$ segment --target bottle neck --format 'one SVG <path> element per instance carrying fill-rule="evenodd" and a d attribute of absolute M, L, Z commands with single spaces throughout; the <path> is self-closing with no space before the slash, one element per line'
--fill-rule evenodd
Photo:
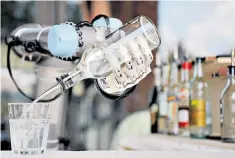
<path fill-rule="evenodd" d="M 181 82 L 184 82 L 185 78 L 184 75 L 185 77 L 185 73 L 183 67 L 181 70 Z"/>
<path fill-rule="evenodd" d="M 84 67 L 80 65 L 79 65 L 73 69 L 65 74 L 60 76 L 60 77 L 57 78 L 57 81 L 60 85 L 62 89 L 62 90 L 66 90 L 74 86 L 79 82 L 82 80 L 86 79 L 87 78 L 91 78 L 92 76 L 84 71 Z"/>
<path fill-rule="evenodd" d="M 193 78 L 196 78 L 197 74 L 197 63 L 195 63 L 193 73 Z"/>
<path fill-rule="evenodd" d="M 162 81 L 161 79 L 162 83 L 162 87 L 163 86 L 169 85 L 168 84 L 169 70 L 168 65 L 164 65 L 162 69 L 163 73 L 162 71 Z"/>
<path fill-rule="evenodd" d="M 157 87 L 161 86 L 161 67 L 157 66 L 154 71 L 155 73 L 155 86 Z"/>
<path fill-rule="evenodd" d="M 185 76 L 184 74 L 185 78 L 185 81 L 189 81 L 189 69 L 186 69 L 185 72 Z"/>
<path fill-rule="evenodd" d="M 235 85 L 235 66 L 229 66 L 229 77 L 232 85 Z"/>
<path fill-rule="evenodd" d="M 197 77 L 202 78 L 204 74 L 203 73 L 203 68 L 201 59 L 198 59 L 197 64 Z"/>
<path fill-rule="evenodd" d="M 178 83 L 178 68 L 176 63 L 174 62 L 173 61 L 171 68 L 171 85 L 174 85 Z"/>
<path fill-rule="evenodd" d="M 192 66 L 190 62 L 184 62 L 182 65 L 182 77 L 181 75 L 182 79 L 183 82 L 188 82 L 189 80 L 189 72 Z"/>
<path fill-rule="evenodd" d="M 181 81 L 182 79 L 182 82 L 188 82 L 189 80 L 189 69 L 182 69 L 182 73 L 181 71 L 182 75 L 181 77 L 182 77 Z"/>
<path fill-rule="evenodd" d="M 235 75 L 232 75 L 231 77 L 231 81 L 232 85 L 235 85 Z"/>

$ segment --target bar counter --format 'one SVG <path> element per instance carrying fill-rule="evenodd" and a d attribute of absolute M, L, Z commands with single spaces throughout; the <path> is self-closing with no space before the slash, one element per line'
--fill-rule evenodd
<path fill-rule="evenodd" d="M 231 143 L 224 143 L 220 141 L 216 140 L 198 139 L 194 139 L 186 137 L 172 136 L 156 134 L 152 134 L 150 135 L 146 135 L 135 137 L 131 137 L 123 139 L 120 144 L 120 148 L 126 150 L 137 150 L 166 151 L 164 150 L 171 151 L 224 151 L 233 152 L 235 157 L 235 144 Z"/>
<path fill-rule="evenodd" d="M 211 157 L 216 158 L 234 158 L 234 153 L 229 152 L 225 151 L 213 152 L 190 152 L 180 151 L 182 152 L 176 151 L 53 151 L 49 150 L 44 153 L 44 154 L 40 155 L 28 156 L 30 155 L 25 156 L 13 154 L 12 155 L 11 151 L 1 151 L 1 158 L 155 158 L 159 157 L 166 158 L 199 158 L 197 157 L 203 158 L 207 158 Z"/>

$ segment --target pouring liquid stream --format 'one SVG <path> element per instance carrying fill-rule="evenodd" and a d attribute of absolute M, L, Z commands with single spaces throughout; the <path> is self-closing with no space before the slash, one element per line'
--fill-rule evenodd
<path fill-rule="evenodd" d="M 48 95 L 53 93 L 59 89 L 60 89 L 60 85 L 58 84 L 54 86 L 45 92 L 32 102 L 28 108 L 21 114 L 20 119 L 24 119 L 24 117 L 30 110 L 31 109 L 32 109 L 35 104 L 40 100 Z"/>
<path fill-rule="evenodd" d="M 45 97 L 50 94 L 52 94 L 58 90 L 61 89 L 61 86 L 58 82 L 58 84 L 54 86 L 46 91 L 33 101 L 27 109 L 21 114 L 20 118 L 23 119 L 26 114 L 31 110 L 36 103 Z M 68 80 L 76 78 L 75 81 L 77 81 L 72 83 L 75 84 L 80 81 L 86 78 L 88 78 L 88 76 L 85 76 L 84 70 L 80 65 L 79 68 L 77 66 L 76 71 L 71 71 L 72 73 L 65 78 L 63 79 L 63 83 L 67 83 L 65 82 L 68 81 Z M 68 86 L 72 86 L 74 85 L 70 85 Z"/>

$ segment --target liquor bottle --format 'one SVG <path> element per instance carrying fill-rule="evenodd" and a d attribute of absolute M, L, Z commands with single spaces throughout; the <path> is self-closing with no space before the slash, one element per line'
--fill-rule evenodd
<path fill-rule="evenodd" d="M 206 137 L 205 133 L 206 121 L 206 107 L 205 88 L 206 88 L 204 78 L 203 72 L 202 61 L 205 59 L 203 58 L 196 58 L 196 62 L 195 67 L 196 71 L 192 80 L 192 82 L 190 86 L 190 103 L 189 110 L 190 132 L 190 136 L 193 138 L 204 138 Z"/>
<path fill-rule="evenodd" d="M 162 86 L 160 90 L 159 99 L 159 114 L 158 123 L 159 127 L 158 129 L 160 134 L 167 134 L 167 122 L 168 118 L 167 111 L 167 106 L 168 102 L 167 101 L 168 85 L 169 68 L 169 65 L 167 64 L 163 64 L 162 67 L 162 75 L 161 82 Z"/>
<path fill-rule="evenodd" d="M 208 86 L 208 84 L 209 83 L 205 82 L 205 95 L 206 111 L 206 123 L 205 132 L 204 130 L 207 139 L 208 137 L 213 138 L 212 133 L 212 108 L 211 104 L 210 95 L 211 92 Z"/>
<path fill-rule="evenodd" d="M 179 91 L 178 78 L 178 66 L 175 60 L 171 63 L 171 67 L 170 82 L 168 96 L 168 120 L 167 124 L 168 132 L 169 135 L 178 135 L 178 98 L 177 96 Z"/>
<path fill-rule="evenodd" d="M 179 96 L 180 101 L 179 102 L 178 116 L 179 134 L 181 136 L 188 136 L 190 135 L 189 130 L 189 90 L 190 86 L 189 79 L 189 72 L 192 68 L 192 64 L 188 61 L 184 61 L 186 62 L 183 62 L 181 70 L 181 80 Z"/>
<path fill-rule="evenodd" d="M 223 88 L 221 84 L 221 80 L 223 83 L 224 77 L 218 72 L 213 72 L 211 76 L 212 80 L 209 82 L 208 83 L 209 85 L 208 96 L 210 100 L 210 107 L 207 107 L 206 118 L 207 129 L 209 133 L 209 134 L 206 138 L 206 139 L 215 140 L 221 140 L 221 132 L 220 113 L 220 98 L 221 100 L 220 94 L 221 96 L 220 90 Z M 216 87 L 213 86 L 216 85 Z"/>
<path fill-rule="evenodd" d="M 156 66 L 154 70 L 155 80 L 155 84 L 152 91 L 151 96 L 150 104 L 149 105 L 151 117 L 151 133 L 158 133 L 158 126 L 159 108 L 159 96 L 161 88 L 161 62 L 159 54 L 156 54 Z"/>
<path fill-rule="evenodd" d="M 232 63 L 229 67 L 228 65 L 228 76 L 226 85 L 224 89 L 223 90 L 221 98 L 221 121 L 222 125 L 221 129 L 221 138 L 222 142 L 231 143 L 235 143 L 235 47 L 232 52 Z"/>

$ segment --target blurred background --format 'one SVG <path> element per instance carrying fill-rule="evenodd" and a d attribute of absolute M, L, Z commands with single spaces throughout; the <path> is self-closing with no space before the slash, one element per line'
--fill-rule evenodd
<path fill-rule="evenodd" d="M 170 54 L 176 47 L 183 54 L 187 54 L 190 56 L 212 56 L 230 54 L 231 49 L 235 43 L 235 2 L 188 2 L 128 1 L 68 1 L 2 1 L 1 4 L 1 106 L 1 150 L 10 150 L 10 142 L 7 104 L 10 102 L 28 102 L 30 101 L 19 93 L 10 78 L 6 66 L 6 56 L 7 48 L 4 43 L 4 37 L 9 34 L 17 27 L 29 23 L 37 23 L 43 25 L 49 25 L 58 24 L 67 21 L 71 21 L 77 23 L 84 20 L 91 21 L 97 14 L 103 14 L 120 19 L 124 23 L 141 14 L 149 16 L 156 25 L 159 30 L 162 41 L 160 48 L 153 53 L 159 52 L 162 61 L 167 62 Z M 66 146 L 66 141 L 70 141 L 69 150 L 105 150 L 110 149 L 114 139 L 116 129 L 123 120 L 134 113 L 139 111 L 148 110 L 149 102 L 148 98 L 154 85 L 154 74 L 150 73 L 137 87 L 135 91 L 131 95 L 120 101 L 112 101 L 103 97 L 98 93 L 90 80 L 78 84 L 70 91 L 64 92 L 63 96 L 53 102 L 53 116 L 50 128 L 48 148 L 56 148 L 60 142 L 65 150 Z M 34 75 L 36 70 L 34 62 L 29 62 L 17 57 L 16 55 L 12 55 L 12 63 L 13 73 L 20 87 L 29 95 L 36 95 L 37 91 L 42 91 L 52 84 L 55 78 L 60 72 L 56 69 L 52 68 L 42 72 L 41 77 Z M 225 67 L 225 65 L 216 66 L 208 64 L 205 70 L 208 80 L 211 80 L 211 72 L 216 72 Z M 69 64 L 52 60 L 50 61 L 59 69 L 65 68 L 67 71 L 71 68 Z M 149 120 L 143 128 L 147 127 L 145 133 L 150 133 Z M 219 120 L 215 120 L 218 124 L 214 126 L 215 130 L 219 131 Z M 218 92 L 224 85 L 225 81 L 218 86 Z M 154 59 L 152 67 L 156 64 Z M 218 114 L 220 110 L 214 109 Z M 135 124 L 142 122 L 136 120 Z M 61 138 L 59 143 L 56 139 Z"/>

